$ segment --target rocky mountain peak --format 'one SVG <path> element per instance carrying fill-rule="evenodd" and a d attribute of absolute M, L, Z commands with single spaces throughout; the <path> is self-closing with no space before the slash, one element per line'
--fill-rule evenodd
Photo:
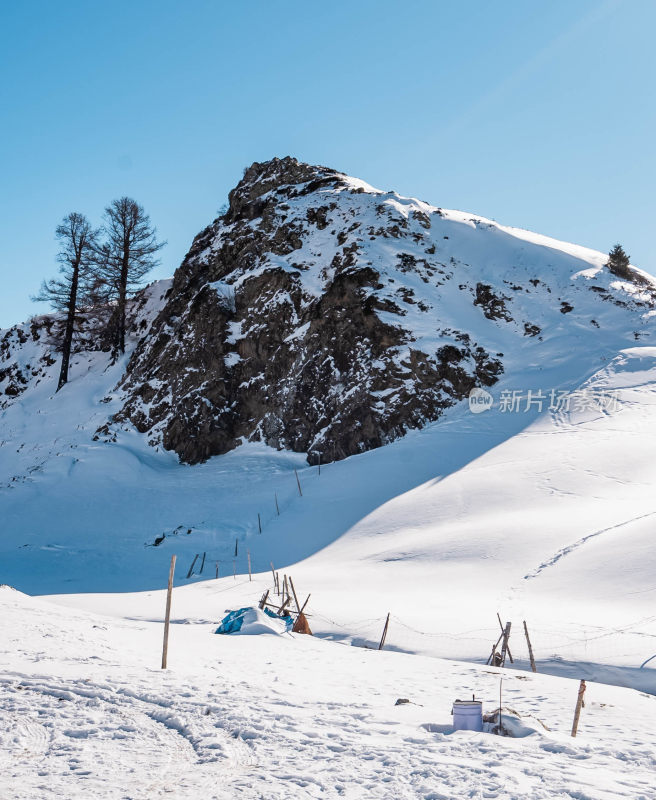
<path fill-rule="evenodd" d="M 245 169 L 243 178 L 229 194 L 229 210 L 226 217 L 226 222 L 234 222 L 240 219 L 252 219 L 260 215 L 265 203 L 261 198 L 270 192 L 277 190 L 283 195 L 289 195 L 292 187 L 302 184 L 312 184 L 317 181 L 324 185 L 328 183 L 337 183 L 344 176 L 334 170 L 321 166 L 307 164 L 289 156 L 282 158 L 274 158 L 265 162 L 255 162 Z M 309 192 L 316 188 L 316 184 L 309 187 Z"/>

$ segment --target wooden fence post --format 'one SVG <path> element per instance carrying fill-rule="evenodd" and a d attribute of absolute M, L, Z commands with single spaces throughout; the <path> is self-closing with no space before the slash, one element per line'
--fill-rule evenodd
<path fill-rule="evenodd" d="M 491 654 L 485 664 L 491 664 L 489 665 L 498 666 L 494 663 L 495 659 L 495 655 L 497 655 L 497 649 L 504 635 L 503 631 L 498 638 L 495 644 L 493 644 Z"/>
<path fill-rule="evenodd" d="M 275 503 L 277 515 L 279 516 L 280 514 L 280 512 L 277 497 L 277 493 L 274 492 Z"/>
<path fill-rule="evenodd" d="M 299 614 L 301 613 L 301 609 L 298 600 L 293 583 L 293 582 L 290 575 L 289 579 L 289 583 L 292 590 L 293 595 L 297 610 Z"/>
<path fill-rule="evenodd" d="M 296 477 L 299 494 L 301 496 L 302 496 L 302 492 L 299 477 L 297 472 L 296 469 L 294 470 Z"/>
<path fill-rule="evenodd" d="M 523 624 L 528 648 L 531 668 L 534 673 L 538 672 L 537 671 L 536 664 L 534 658 L 532 647 L 527 627 L 526 621 L 524 621 Z"/>
<path fill-rule="evenodd" d="M 165 617 L 164 636 L 161 668 L 166 670 L 167 666 L 168 644 L 171 606 L 174 573 L 176 560 L 176 555 L 172 555 L 171 560 L 168 583 Z"/>
<path fill-rule="evenodd" d="M 504 634 L 504 627 L 499 614 L 497 611 L 497 616 L 502 634 Z M 514 663 L 512 655 L 509 647 L 508 645 L 507 653 L 511 663 Z"/>
<path fill-rule="evenodd" d="M 216 570 L 216 574 L 215 576 L 217 580 L 219 577 L 219 561 L 217 561 L 215 562 Z"/>
<path fill-rule="evenodd" d="M 249 581 L 252 581 L 251 566 L 251 561 L 250 552 L 248 549 L 247 552 L 248 569 L 249 575 Z"/>
<path fill-rule="evenodd" d="M 581 680 L 580 683 L 574 717 L 572 728 L 571 736 L 576 738 L 580 716 L 581 710 L 583 703 L 583 698 L 586 688 L 585 680 Z"/>
<path fill-rule="evenodd" d="M 261 519 L 259 511 L 258 514 L 258 526 L 259 534 L 263 533 L 262 532 Z"/>
<path fill-rule="evenodd" d="M 388 629 L 390 617 L 390 613 L 388 612 L 381 640 L 378 649 L 379 651 L 383 649 Z"/>
<path fill-rule="evenodd" d="M 187 574 L 186 578 L 189 579 L 193 573 L 193 569 L 196 562 L 199 557 L 199 554 L 196 554 L 194 558 Z"/>
<path fill-rule="evenodd" d="M 503 637 L 502 649 L 501 654 L 501 666 L 505 666 L 506 655 L 508 652 L 508 643 L 510 634 L 511 626 L 511 622 L 507 622 L 506 625 Z"/>
<path fill-rule="evenodd" d="M 236 538 L 235 543 L 234 557 L 237 558 L 238 556 L 238 538 Z"/>
<path fill-rule="evenodd" d="M 199 574 L 202 574 L 203 572 L 206 556 L 206 552 L 203 552 L 203 555 L 201 565 L 199 572 Z"/>

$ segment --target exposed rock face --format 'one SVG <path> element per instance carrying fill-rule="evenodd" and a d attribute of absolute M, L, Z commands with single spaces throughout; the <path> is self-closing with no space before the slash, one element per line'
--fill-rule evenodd
<path fill-rule="evenodd" d="M 128 396 L 120 419 L 128 419 L 191 464 L 234 448 L 241 439 L 261 439 L 275 447 L 307 452 L 310 461 L 337 459 L 375 447 L 433 419 L 476 385 L 491 385 L 502 370 L 500 361 L 463 336 L 459 343 L 426 353 L 414 345 L 412 332 L 400 325 L 403 312 L 397 301 L 415 303 L 395 286 L 389 298 L 387 271 L 400 268 L 421 275 L 434 272 L 429 264 L 391 256 L 391 265 L 364 256 L 362 244 L 367 237 L 398 238 L 404 225 L 413 236 L 424 236 L 428 217 L 409 226 L 405 219 L 391 220 L 360 199 L 381 200 L 338 172 L 285 159 L 252 165 L 231 194 L 228 213 L 200 234 L 176 275 L 170 300 L 133 356 L 124 385 Z M 380 232 L 368 234 L 375 221 Z"/>

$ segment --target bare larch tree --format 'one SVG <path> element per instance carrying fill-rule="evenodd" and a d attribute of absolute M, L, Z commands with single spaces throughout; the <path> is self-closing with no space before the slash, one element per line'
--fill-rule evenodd
<path fill-rule="evenodd" d="M 99 274 L 101 275 L 115 302 L 111 323 L 112 328 L 113 354 L 115 358 L 125 352 L 127 299 L 142 285 L 144 276 L 159 263 L 155 255 L 165 244 L 157 241 L 156 232 L 142 206 L 127 196 L 113 201 L 105 210 L 103 230 L 104 239 L 97 252 Z"/>
<path fill-rule="evenodd" d="M 55 231 L 60 244 L 57 259 L 60 264 L 60 277 L 43 281 L 39 293 L 32 299 L 41 302 L 47 302 L 65 317 L 60 346 L 62 359 L 57 391 L 61 389 L 68 381 L 71 352 L 74 335 L 82 319 L 84 306 L 88 303 L 87 289 L 92 284 L 98 238 L 98 233 L 83 214 L 72 212 L 65 217 Z"/>

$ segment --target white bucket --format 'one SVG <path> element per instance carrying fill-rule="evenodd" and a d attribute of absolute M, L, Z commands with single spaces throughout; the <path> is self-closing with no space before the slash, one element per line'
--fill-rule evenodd
<path fill-rule="evenodd" d="M 455 700 L 453 706 L 452 710 L 454 730 L 464 730 L 483 731 L 482 706 L 482 701 L 467 701 Z"/>

